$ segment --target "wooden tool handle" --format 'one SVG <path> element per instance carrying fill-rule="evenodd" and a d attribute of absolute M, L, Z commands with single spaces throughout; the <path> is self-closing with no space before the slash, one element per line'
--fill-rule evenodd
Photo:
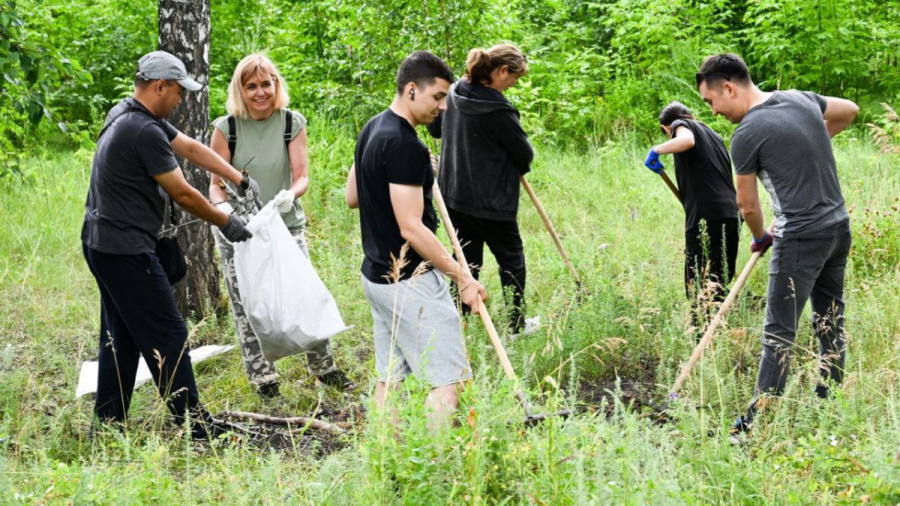
<path fill-rule="evenodd" d="M 680 202 L 683 202 L 683 200 L 679 190 L 675 186 L 672 181 L 667 174 L 663 170 L 659 174 L 670 189 Z"/>
<path fill-rule="evenodd" d="M 703 352 L 711 341 L 718 327 L 724 319 L 724 317 L 748 280 L 750 274 L 758 261 L 762 257 L 762 252 L 757 252 L 752 254 L 750 258 L 737 280 L 731 288 L 728 295 L 708 327 L 702 338 L 694 350 L 690 358 L 683 368 L 671 390 L 671 394 L 677 394 L 690 374 L 693 368 L 699 360 Z M 774 222 L 769 229 L 770 234 L 774 229 Z"/>
<path fill-rule="evenodd" d="M 433 186 L 433 193 L 434 199 L 437 203 L 442 220 L 449 236 L 461 269 L 465 273 L 471 275 L 471 272 L 464 255 L 456 232 L 451 221 L 444 201 L 436 180 Z M 483 301 L 479 298 L 479 302 L 478 313 L 482 320 L 486 328 L 492 343 L 508 378 L 517 382 L 517 377 L 505 351 L 489 313 Z"/>
<path fill-rule="evenodd" d="M 547 229 L 551 235 L 559 252 L 571 273 L 577 285 L 581 285 L 581 281 L 580 277 L 569 258 L 565 249 L 553 225 L 538 198 L 529 183 L 524 176 L 520 176 L 521 183 L 531 199 L 543 221 Z"/>

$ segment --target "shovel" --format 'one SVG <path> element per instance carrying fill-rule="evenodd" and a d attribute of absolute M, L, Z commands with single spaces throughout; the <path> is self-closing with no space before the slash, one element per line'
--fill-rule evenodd
<path fill-rule="evenodd" d="M 506 352 L 483 300 L 479 296 L 478 307 L 478 313 L 484 324 L 506 375 L 515 384 L 516 396 L 521 404 L 526 416 L 524 422 L 526 426 L 532 426 L 543 421 L 551 416 L 569 417 L 571 410 L 561 410 L 551 414 L 534 414 L 531 404 L 521 387 L 516 374 L 509 360 Z M 433 186 L 433 196 L 438 205 L 442 220 L 449 236 L 460 267 L 465 273 L 470 274 L 470 270 L 465 258 L 454 227 L 451 221 L 439 187 L 436 180 Z"/>

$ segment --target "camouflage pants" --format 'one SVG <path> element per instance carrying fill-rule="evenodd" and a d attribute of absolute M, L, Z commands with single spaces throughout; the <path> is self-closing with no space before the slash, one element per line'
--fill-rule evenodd
<path fill-rule="evenodd" d="M 244 366 L 251 383 L 258 388 L 263 385 L 278 381 L 278 375 L 274 364 L 265 359 L 261 351 L 259 342 L 250 325 L 248 318 L 244 312 L 234 266 L 234 250 L 232 246 L 221 234 L 217 228 L 213 226 L 213 234 L 220 253 L 220 260 L 231 302 L 234 321 L 242 351 Z M 335 370 L 334 360 L 332 354 L 330 340 L 326 340 L 321 344 L 306 352 L 309 372 L 313 375 L 322 375 Z M 304 254 L 309 255 L 305 239 L 305 229 L 291 230 L 292 236 Z"/>

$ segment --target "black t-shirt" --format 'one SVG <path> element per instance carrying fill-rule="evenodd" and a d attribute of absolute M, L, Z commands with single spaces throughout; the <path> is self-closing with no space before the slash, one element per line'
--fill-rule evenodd
<path fill-rule="evenodd" d="M 695 227 L 701 219 L 710 220 L 738 217 L 738 208 L 736 202 L 736 192 L 731 172 L 731 161 L 722 139 L 719 135 L 702 122 L 686 119 L 679 119 L 672 123 L 671 128 L 673 138 L 678 127 L 686 127 L 693 133 L 695 141 L 694 147 L 683 152 L 674 154 L 674 161 L 676 172 L 676 178 L 683 201 L 686 219 L 685 224 L 686 230 Z"/>
<path fill-rule="evenodd" d="M 140 102 L 132 98 L 127 98 L 114 107 L 107 116 L 106 128 L 98 141 L 93 162 L 81 236 L 83 243 L 95 250 L 112 254 L 129 254 L 150 253 L 155 251 L 156 238 L 164 219 L 166 201 L 164 192 L 152 176 L 175 170 L 178 166 L 170 144 L 179 132 L 164 119 L 155 118 Z"/>
<path fill-rule="evenodd" d="M 432 188 L 434 179 L 428 150 L 408 121 L 389 109 L 370 119 L 359 135 L 355 150 L 355 167 L 363 249 L 365 255 L 361 270 L 364 276 L 373 283 L 386 284 L 393 281 L 390 277 L 393 259 L 400 258 L 401 249 L 406 242 L 401 235 L 391 202 L 389 188 L 390 183 L 421 186 L 424 202 L 422 222 L 431 232 L 437 229 L 437 221 L 432 202 Z M 423 259 L 411 246 L 406 253 L 407 264 L 401 271 L 401 279 L 408 279 Z"/>

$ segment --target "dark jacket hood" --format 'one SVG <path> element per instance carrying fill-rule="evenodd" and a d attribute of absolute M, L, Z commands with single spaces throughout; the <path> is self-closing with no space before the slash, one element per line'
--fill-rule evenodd
<path fill-rule="evenodd" d="M 505 110 L 509 110 L 519 114 L 514 107 L 505 99 L 501 93 L 481 85 L 474 85 L 462 78 L 450 88 L 447 100 L 454 103 L 458 111 L 462 114 L 474 116 L 483 115 Z"/>

